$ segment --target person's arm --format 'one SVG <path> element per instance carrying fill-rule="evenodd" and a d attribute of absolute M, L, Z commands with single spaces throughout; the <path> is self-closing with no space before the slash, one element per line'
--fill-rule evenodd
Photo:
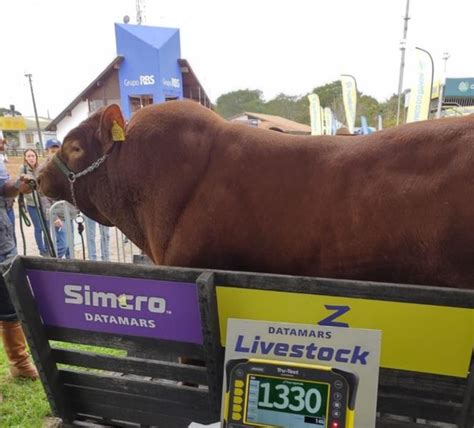
<path fill-rule="evenodd" d="M 30 193 L 32 190 L 28 183 L 31 179 L 31 177 L 26 175 L 22 175 L 16 180 L 10 179 L 6 180 L 0 190 L 1 196 L 6 197 L 16 197 L 20 193 Z"/>

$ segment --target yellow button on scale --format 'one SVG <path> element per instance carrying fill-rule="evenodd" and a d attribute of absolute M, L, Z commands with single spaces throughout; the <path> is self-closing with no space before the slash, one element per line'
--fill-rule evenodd
<path fill-rule="evenodd" d="M 232 419 L 238 421 L 242 420 L 241 419 L 241 414 L 239 413 L 232 413 Z"/>
<path fill-rule="evenodd" d="M 234 396 L 243 396 L 243 389 L 238 388 L 234 388 Z"/>
<path fill-rule="evenodd" d="M 234 401 L 233 399 L 234 404 L 242 404 L 243 400 L 243 398 L 241 397 L 234 397 Z"/>
<path fill-rule="evenodd" d="M 234 404 L 232 408 L 233 412 L 241 412 L 242 410 L 242 406 Z"/>
<path fill-rule="evenodd" d="M 236 380 L 235 383 L 235 387 L 240 388 L 242 388 L 244 386 L 244 382 L 241 380 Z"/>

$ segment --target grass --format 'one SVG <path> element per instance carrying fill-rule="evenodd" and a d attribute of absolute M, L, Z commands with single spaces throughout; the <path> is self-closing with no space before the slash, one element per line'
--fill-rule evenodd
<path fill-rule="evenodd" d="M 0 390 L 3 396 L 3 401 L 0 405 L 0 424 L 2 427 L 35 428 L 41 428 L 43 425 L 43 419 L 47 416 L 52 416 L 41 382 L 21 379 L 11 379 L 9 373 L 8 362 L 2 345 L 0 345 Z"/>
<path fill-rule="evenodd" d="M 35 381 L 20 379 L 11 379 L 9 373 L 8 362 L 3 347 L 0 342 L 0 391 L 3 396 L 3 402 L 0 403 L 0 426 L 3 428 L 39 428 L 43 427 L 45 418 L 53 416 L 48 403 L 42 384 L 40 380 Z M 126 352 L 107 348 L 101 348 L 83 345 L 77 345 L 65 343 L 51 343 L 66 349 L 76 349 L 84 351 L 92 351 L 110 355 L 120 356 L 124 356 Z"/>
<path fill-rule="evenodd" d="M 43 427 L 45 417 L 53 417 L 41 381 L 35 381 L 19 379 L 11 379 L 9 373 L 8 362 L 0 339 L 0 391 L 3 396 L 3 402 L 0 402 L 0 428 L 39 428 Z M 91 350 L 111 355 L 124 355 L 124 352 L 105 348 L 99 348 L 90 346 L 76 345 L 61 343 L 60 346 L 67 349 L 78 349 L 86 351 Z M 22 156 L 14 157 L 11 156 L 6 166 L 12 178 L 16 178 L 19 173 L 20 166 L 23 162 Z"/>

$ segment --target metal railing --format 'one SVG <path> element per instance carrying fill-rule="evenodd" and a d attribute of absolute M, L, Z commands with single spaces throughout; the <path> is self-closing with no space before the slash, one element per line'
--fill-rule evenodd
<path fill-rule="evenodd" d="M 64 218 L 63 225 L 66 237 L 66 246 L 69 250 L 69 258 L 74 259 L 83 259 L 81 238 L 77 229 L 77 225 L 74 220 L 75 214 L 71 213 L 70 206 L 66 201 L 57 201 L 51 206 L 48 218 L 51 236 L 57 254 L 57 231 L 54 225 L 54 221 L 57 217 Z M 132 263 L 135 255 L 141 254 L 140 249 L 133 244 L 117 227 L 110 227 L 110 239 L 109 243 L 110 261 L 113 262 Z M 87 230 L 84 230 L 83 235 L 85 250 L 85 259 L 89 259 L 89 245 L 87 237 Z M 95 241 L 98 249 L 97 241 L 100 242 L 100 231 L 99 229 L 98 237 Z M 101 246 L 100 251 L 104 252 Z M 96 258 L 100 261 L 100 256 Z M 84 227 L 87 228 L 87 223 Z"/>

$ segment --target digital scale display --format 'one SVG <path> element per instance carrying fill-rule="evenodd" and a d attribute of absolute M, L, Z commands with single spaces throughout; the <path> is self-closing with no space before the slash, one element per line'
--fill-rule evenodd
<path fill-rule="evenodd" d="M 355 400 L 358 382 L 358 375 L 335 368 L 310 364 L 258 359 L 229 360 L 226 365 L 226 386 L 224 406 L 224 427 L 231 428 L 263 427 L 284 428 L 353 428 L 354 420 Z"/>
<path fill-rule="evenodd" d="M 247 385 L 248 389 L 247 394 L 246 423 L 286 427 L 296 427 L 325 428 L 327 423 L 329 383 L 308 382 L 299 380 L 283 379 L 262 376 L 248 375 Z"/>

